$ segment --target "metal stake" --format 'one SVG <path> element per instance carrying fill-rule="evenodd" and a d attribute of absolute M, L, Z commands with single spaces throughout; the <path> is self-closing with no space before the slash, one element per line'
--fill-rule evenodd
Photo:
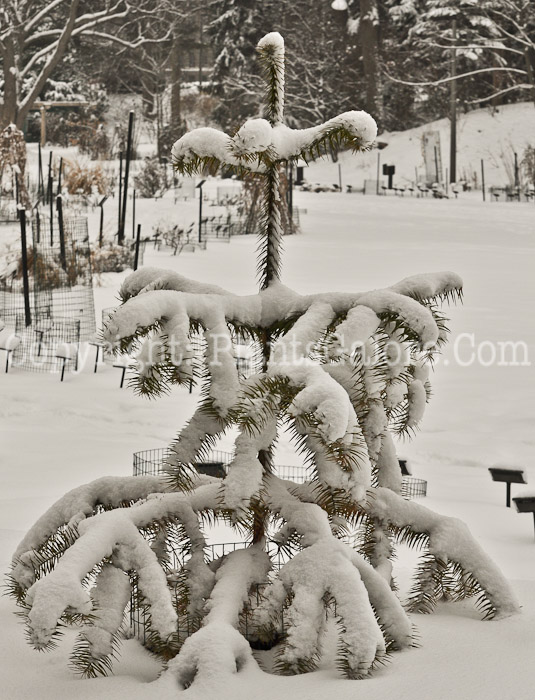
<path fill-rule="evenodd" d="M 58 217 L 59 236 L 60 246 L 60 260 L 62 268 L 66 271 L 67 264 L 66 259 L 65 237 L 64 228 L 63 212 L 62 203 L 62 199 L 61 195 L 58 195 L 56 204 Z"/>
<path fill-rule="evenodd" d="M 19 217 L 21 233 L 21 259 L 23 271 L 23 289 L 24 297 L 25 319 L 26 328 L 31 325 L 31 315 L 30 300 L 29 283 L 28 266 L 27 249 L 26 226 L 26 211 L 22 207 L 19 211 Z"/>
<path fill-rule="evenodd" d="M 125 168 L 123 192 L 122 191 L 123 199 L 121 218 L 118 239 L 119 244 L 122 245 L 124 240 L 127 203 L 127 197 L 129 173 L 130 163 L 132 151 L 133 126 L 134 116 L 134 112 L 130 111 L 129 116 L 129 120 L 127 140 L 127 148 L 125 164 Z"/>
<path fill-rule="evenodd" d="M 137 229 L 136 241 L 135 246 L 134 269 L 135 272 L 138 269 L 139 257 L 140 242 L 141 228 L 141 224 L 138 224 Z"/>

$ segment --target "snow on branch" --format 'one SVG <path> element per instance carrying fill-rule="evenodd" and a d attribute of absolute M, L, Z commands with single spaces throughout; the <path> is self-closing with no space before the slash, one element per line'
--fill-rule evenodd
<path fill-rule="evenodd" d="M 216 574 L 216 582 L 207 605 L 207 613 L 202 628 L 186 640 L 179 655 L 168 665 L 168 673 L 177 679 L 183 687 L 189 686 L 199 670 L 209 671 L 223 682 L 226 674 L 239 672 L 253 662 L 251 649 L 248 643 L 236 630 L 240 614 L 248 600 L 251 586 L 264 582 L 271 565 L 269 558 L 261 547 L 253 546 L 246 549 L 235 551 L 226 556 Z"/>
<path fill-rule="evenodd" d="M 392 314 L 403 322 L 407 328 L 418 336 L 419 342 L 422 347 L 433 347 L 438 339 L 438 329 L 430 311 L 415 300 L 388 290 L 382 290 L 366 293 L 359 297 L 359 304 L 366 306 L 377 314 Z"/>
<path fill-rule="evenodd" d="M 173 146 L 172 155 L 175 166 L 188 173 L 200 171 L 205 167 L 214 172 L 222 166 L 240 170 L 245 168 L 252 171 L 265 172 L 272 163 L 303 159 L 308 161 L 327 154 L 329 147 L 350 148 L 356 151 L 369 148 L 373 145 L 377 132 L 376 123 L 365 111 L 349 111 L 318 126 L 300 130 L 294 130 L 281 123 L 272 126 L 265 119 L 253 119 L 246 122 L 233 137 L 210 127 L 199 128 L 181 137 Z"/>
<path fill-rule="evenodd" d="M 172 605 L 166 578 L 157 556 L 139 530 L 157 521 L 173 518 L 181 522 L 193 546 L 204 548 L 205 541 L 199 528 L 197 512 L 208 509 L 218 510 L 219 482 L 201 485 L 189 494 L 154 493 L 144 502 L 130 508 L 119 508 L 94 515 L 77 524 L 78 536 L 57 563 L 54 569 L 33 583 L 26 595 L 26 602 L 31 608 L 28 613 L 28 621 L 34 646 L 44 648 L 50 641 L 55 632 L 57 623 L 63 614 L 68 609 L 84 615 L 91 613 L 92 602 L 82 580 L 107 558 L 124 571 L 136 570 L 138 577 L 138 584 L 151 608 L 151 625 L 163 639 L 173 634 L 176 624 L 176 614 Z"/>
<path fill-rule="evenodd" d="M 460 295 L 463 285 L 462 279 L 457 274 L 450 272 L 439 272 L 435 273 L 420 274 L 405 278 L 390 288 L 394 292 L 415 298 L 420 301 L 446 298 L 450 295 Z"/>
<path fill-rule="evenodd" d="M 325 614 L 324 597 L 332 597 L 336 604 L 336 616 L 340 621 L 340 641 L 343 651 L 340 663 L 345 676 L 351 678 L 362 678 L 368 674 L 374 662 L 385 654 L 385 643 L 383 634 L 372 610 L 366 588 L 356 567 L 352 564 L 343 544 L 330 538 L 318 542 L 298 554 L 281 569 L 279 576 L 286 592 L 293 596 L 285 614 L 287 632 L 283 646 L 277 657 L 277 666 L 282 673 L 297 673 L 313 670 L 319 657 Z"/>
<path fill-rule="evenodd" d="M 402 530 L 407 529 L 414 533 L 424 534 L 428 539 L 428 551 L 434 558 L 446 563 L 450 561 L 457 562 L 466 571 L 473 575 L 487 596 L 492 606 L 491 616 L 498 618 L 507 616 L 519 612 L 519 606 L 515 596 L 502 573 L 471 535 L 466 525 L 458 519 L 437 514 L 421 505 L 407 501 L 385 488 L 376 488 L 364 508 L 369 515 Z"/>
<path fill-rule="evenodd" d="M 70 40 L 76 21 L 76 16 L 79 4 L 79 0 L 71 0 L 68 17 L 62 32 L 58 39 L 51 56 L 49 56 L 27 95 L 22 101 L 18 111 L 24 113 L 33 103 L 43 88 L 47 80 L 56 66 L 59 62 Z"/>
<path fill-rule="evenodd" d="M 347 313 L 357 305 L 367 307 L 377 315 L 385 313 L 395 315 L 417 336 L 421 345 L 432 345 L 438 337 L 436 323 L 424 302 L 460 294 L 462 283 L 459 277 L 450 273 L 436 273 L 408 278 L 388 289 L 356 294 L 330 293 L 301 296 L 279 283 L 273 285 L 254 296 L 243 297 L 225 293 L 222 289 L 208 285 L 193 286 L 187 278 L 164 271 L 150 269 L 132 275 L 123 283 L 122 294 L 126 301 L 110 319 L 105 330 L 105 338 L 113 343 L 130 338 L 143 329 L 149 329 L 183 310 L 192 318 L 205 323 L 217 310 L 230 322 L 244 325 L 269 327 L 282 317 L 294 316 L 312 320 L 312 312 L 307 316 L 308 309 L 326 309 L 330 306 L 336 315 Z M 287 341 L 293 343 L 291 334 Z"/>
<path fill-rule="evenodd" d="M 422 81 L 416 82 L 399 79 L 392 76 L 385 70 L 383 69 L 384 73 L 389 80 L 396 83 L 412 86 L 419 86 L 423 87 L 430 86 L 436 86 L 467 77 L 483 73 L 498 72 L 516 73 L 526 76 L 527 72 L 526 70 L 510 67 L 487 67 L 489 68 L 476 69 L 468 72 L 445 78 L 433 81 Z"/>
<path fill-rule="evenodd" d="M 496 98 L 513 91 L 518 90 L 534 90 L 534 85 L 527 83 L 521 83 L 509 87 L 491 94 L 487 96 L 472 100 L 465 100 L 466 104 L 476 104 L 483 103 Z"/>
<path fill-rule="evenodd" d="M 51 0 L 51 2 L 46 3 L 42 9 L 34 14 L 30 17 L 26 24 L 26 32 L 30 31 L 34 26 L 38 26 L 46 16 L 50 14 L 54 9 L 66 1 L 64 0 Z"/>
<path fill-rule="evenodd" d="M 202 403 L 196 410 L 193 416 L 179 434 L 178 438 L 171 444 L 170 453 L 167 459 L 166 468 L 174 475 L 186 466 L 191 464 L 197 459 L 202 459 L 204 451 L 211 447 L 217 436 L 225 430 L 226 424 L 211 412 L 206 410 Z"/>
<path fill-rule="evenodd" d="M 111 659 L 116 653 L 118 644 L 117 636 L 123 624 L 125 609 L 130 599 L 131 589 L 128 575 L 124 572 L 110 564 L 104 564 L 97 576 L 95 584 L 90 593 L 93 611 L 91 622 L 82 627 L 73 655 L 73 665 L 82 675 L 89 676 L 104 675 L 106 671 L 111 670 Z"/>
<path fill-rule="evenodd" d="M 89 615 L 93 609 L 90 596 L 81 581 L 106 557 L 117 556 L 121 566 L 125 572 L 135 567 L 139 576 L 139 585 L 151 605 L 153 626 L 164 638 L 172 634 L 176 625 L 176 614 L 172 606 L 165 575 L 154 552 L 129 517 L 125 517 L 124 510 L 120 509 L 95 516 L 79 526 L 81 536 L 65 553 L 54 570 L 34 583 L 27 593 L 26 600 L 31 607 L 28 613 L 28 622 L 32 643 L 37 648 L 45 648 L 53 636 L 59 619 L 67 609 L 83 615 Z"/>
<path fill-rule="evenodd" d="M 332 536 L 330 524 L 324 511 L 314 503 L 302 503 L 296 496 L 289 493 L 280 480 L 270 479 L 268 485 L 269 498 L 275 511 L 286 522 L 288 529 L 300 535 L 304 549 L 283 566 L 278 576 L 268 587 L 255 617 L 260 628 L 268 628 L 281 613 L 286 601 L 290 601 L 284 615 L 287 633 L 284 643 L 278 655 L 277 666 L 282 673 L 309 671 L 317 664 L 325 614 L 325 601 L 332 597 L 336 603 L 336 616 L 341 622 L 342 666 L 346 677 L 354 678 L 366 676 L 374 662 L 384 654 L 386 647 L 382 632 L 370 606 L 370 599 L 389 636 L 399 648 L 410 645 L 412 637 L 411 626 L 401 606 L 384 580 L 355 551 Z"/>
<path fill-rule="evenodd" d="M 41 547 L 51 535 L 63 526 L 70 528 L 76 528 L 82 520 L 93 515 L 98 505 L 119 507 L 124 503 L 137 501 L 146 498 L 149 494 L 165 491 L 167 487 L 165 482 L 161 477 L 147 476 L 140 477 L 104 477 L 72 490 L 67 493 L 45 512 L 30 529 L 18 546 L 13 556 L 13 562 L 18 563 L 28 553 Z"/>
<path fill-rule="evenodd" d="M 335 317 L 334 311 L 330 304 L 320 301 L 314 301 L 295 323 L 290 330 L 277 341 L 272 351 L 271 359 L 272 365 L 289 364 L 297 364 L 302 360 L 309 356 L 311 348 L 325 332 Z"/>
<path fill-rule="evenodd" d="M 143 267 L 128 276 L 123 283 L 120 290 L 120 296 L 123 302 L 127 301 L 130 298 L 142 293 L 159 289 L 164 289 L 185 292 L 195 294 L 215 294 L 232 296 L 231 293 L 217 286 L 192 280 L 181 275 L 173 271 L 147 267 Z"/>
<path fill-rule="evenodd" d="M 276 421 L 271 421 L 271 425 L 266 427 L 256 435 L 249 435 L 243 433 L 237 437 L 235 444 L 235 454 L 228 468 L 228 474 L 223 483 L 223 505 L 235 513 L 237 518 L 244 514 L 249 506 L 251 499 L 259 493 L 263 479 L 263 466 L 258 457 L 261 450 L 268 450 L 276 437 Z"/>
<path fill-rule="evenodd" d="M 355 412 L 343 388 L 328 375 L 322 368 L 311 364 L 289 368 L 279 365 L 270 365 L 269 370 L 270 374 L 287 376 L 290 380 L 290 384 L 299 388 L 288 410 L 289 414 L 294 417 L 312 413 L 317 421 L 316 427 L 320 435 L 328 444 L 339 440 L 347 444 L 351 444 L 354 434 L 360 432 Z"/>

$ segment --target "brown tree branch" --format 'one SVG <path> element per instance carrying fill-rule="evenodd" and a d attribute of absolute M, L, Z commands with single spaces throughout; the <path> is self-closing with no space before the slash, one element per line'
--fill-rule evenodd
<path fill-rule="evenodd" d="M 478 74 L 490 72 L 511 72 L 523 75 L 527 75 L 527 70 L 508 67 L 491 67 L 487 68 L 477 69 L 476 70 L 454 76 L 433 81 L 411 82 L 392 77 L 383 67 L 383 72 L 388 79 L 393 82 L 406 85 L 419 87 L 436 86 L 466 77 Z"/>
<path fill-rule="evenodd" d="M 67 22 L 53 54 L 42 69 L 33 86 L 30 91 L 20 104 L 17 115 L 16 124 L 20 129 L 28 112 L 44 87 L 49 77 L 61 59 L 70 40 L 75 23 L 79 0 L 72 0 Z"/>

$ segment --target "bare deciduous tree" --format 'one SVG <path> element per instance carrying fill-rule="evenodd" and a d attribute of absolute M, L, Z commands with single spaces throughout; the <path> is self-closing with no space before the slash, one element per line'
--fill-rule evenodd
<path fill-rule="evenodd" d="M 429 0 L 422 3 L 413 2 L 412 11 L 421 10 L 421 19 L 415 22 L 409 33 L 409 42 L 415 47 L 419 46 L 435 57 L 435 61 L 428 61 L 429 67 L 439 65 L 444 61 L 444 67 L 449 66 L 450 56 L 453 51 L 463 59 L 464 68 L 454 75 L 426 80 L 387 75 L 388 79 L 394 82 L 417 87 L 438 86 L 474 76 L 489 77 L 490 89 L 463 101 L 467 104 L 474 104 L 497 100 L 510 93 L 531 91 L 535 100 L 535 7 L 532 0 L 482 0 L 478 3 L 468 3 L 461 0 Z"/>
<path fill-rule="evenodd" d="M 91 0 L 4 0 L 0 15 L 0 83 L 3 95 L 0 105 L 0 127 L 13 123 L 21 128 L 27 115 L 40 95 L 50 77 L 67 52 L 71 41 L 76 37 L 83 37 L 100 42 L 113 42 L 124 47 L 139 47 L 168 37 L 169 29 L 161 36 L 155 37 L 148 35 L 147 28 L 168 3 L 149 0 Z"/>

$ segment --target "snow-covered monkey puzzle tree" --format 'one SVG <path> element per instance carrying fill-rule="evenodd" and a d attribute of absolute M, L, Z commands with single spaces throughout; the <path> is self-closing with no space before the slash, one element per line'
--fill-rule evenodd
<path fill-rule="evenodd" d="M 361 293 L 321 293 L 303 297 L 280 283 L 281 245 L 279 170 L 286 162 L 317 157 L 333 146 L 360 150 L 371 146 L 377 131 L 373 120 L 366 112 L 347 112 L 317 127 L 294 132 L 283 124 L 284 46 L 280 34 L 270 33 L 257 45 L 267 81 L 266 118 L 250 120 L 232 137 L 212 129 L 199 129 L 182 137 L 172 149 L 177 170 L 190 173 L 225 167 L 255 172 L 265 181 L 265 222 L 260 234 L 259 271 L 261 289 L 257 295 L 244 297 L 161 270 L 140 269 L 121 286 L 122 304 L 107 325 L 106 338 L 119 347 L 138 346 L 137 390 L 154 396 L 192 377 L 191 333 L 205 335 L 201 403 L 173 444 L 165 476 L 103 478 L 70 492 L 41 517 L 16 549 L 10 585 L 23 608 L 31 643 L 38 649 L 48 648 L 66 622 L 83 624 L 72 661 L 86 675 L 107 671 L 133 585 L 148 618 L 151 648 L 168 660 L 167 672 L 182 688 L 206 674 L 235 673 L 255 662 L 248 639 L 240 632 L 243 612 L 255 591 L 251 628 L 257 641 L 277 644 L 276 670 L 285 675 L 313 670 L 319 660 L 327 617 L 338 626 L 340 671 L 349 678 L 362 678 L 392 650 L 412 645 L 412 622 L 396 596 L 391 564 L 397 540 L 424 548 L 409 602 L 410 609 L 429 613 L 443 595 L 456 599 L 475 594 L 486 618 L 514 613 L 518 606 L 503 576 L 460 522 L 403 499 L 393 435 L 411 431 L 420 420 L 429 394 L 428 367 L 447 333 L 438 302 L 461 295 L 461 281 L 452 273 L 421 275 L 403 280 L 390 288 Z M 283 429 L 292 433 L 309 477 L 302 484 L 278 477 L 273 457 L 277 434 Z M 193 467 L 230 427 L 237 432 L 233 459 L 223 480 L 199 474 Z M 208 562 L 204 528 L 220 518 L 246 535 L 247 546 Z M 257 374 L 245 380 L 237 371 L 233 348 L 235 335 L 248 336 L 262 351 Z M 190 636 L 178 636 L 177 619 L 188 617 Z M 283 552 L 283 566 L 275 568 L 275 551 Z"/>

